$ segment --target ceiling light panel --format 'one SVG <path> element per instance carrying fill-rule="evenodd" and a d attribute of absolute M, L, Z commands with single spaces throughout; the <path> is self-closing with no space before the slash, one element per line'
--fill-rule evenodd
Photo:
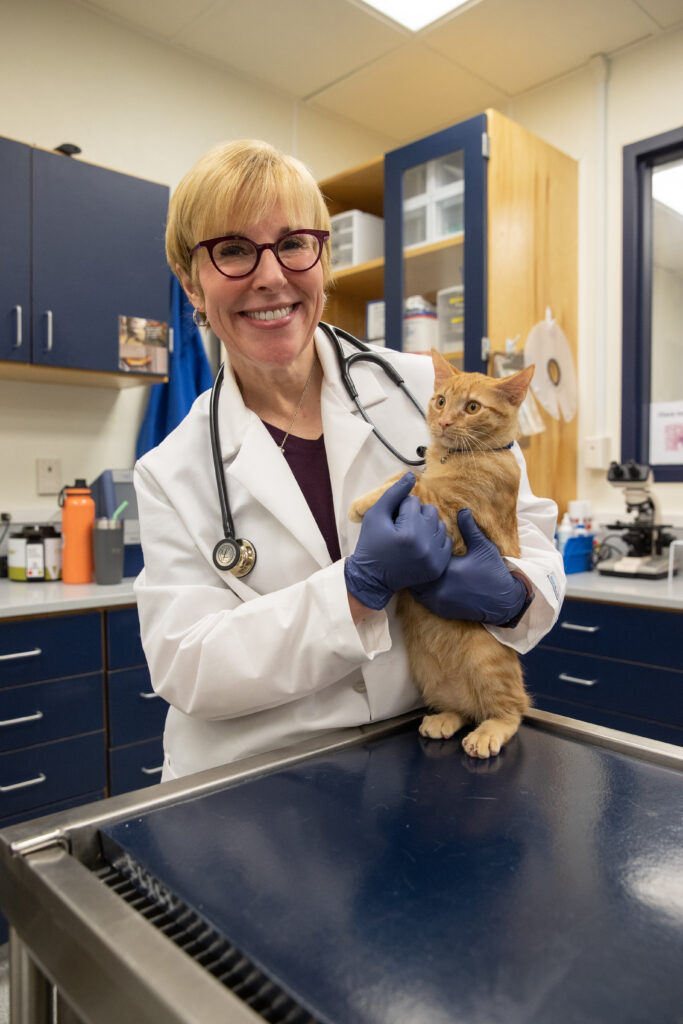
<path fill-rule="evenodd" d="M 444 16 L 451 13 L 470 0 L 422 0 L 418 3 L 414 0 L 362 0 L 365 4 L 384 14 L 410 30 L 416 32 Z"/>

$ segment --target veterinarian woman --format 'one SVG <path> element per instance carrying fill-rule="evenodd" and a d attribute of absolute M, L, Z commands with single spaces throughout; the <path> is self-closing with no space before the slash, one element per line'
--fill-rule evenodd
<path fill-rule="evenodd" d="M 196 320 L 209 324 L 225 348 L 225 371 L 212 422 L 210 393 L 202 394 L 177 429 L 137 463 L 135 476 L 145 567 L 136 584 L 143 643 L 155 690 L 170 704 L 165 731 L 164 781 L 338 729 L 386 719 L 420 706 L 420 698 L 410 678 L 393 596 L 404 587 L 420 587 L 421 600 L 441 615 L 482 621 L 500 641 L 523 653 L 537 643 L 556 621 L 564 585 L 562 562 L 554 548 L 555 504 L 532 496 L 518 445 L 514 450 L 522 468 L 518 513 L 522 557 L 504 560 L 462 512 L 460 523 L 469 551 L 456 560 L 435 509 L 407 496 L 414 478 L 407 474 L 356 526 L 346 517 L 351 502 L 404 465 L 379 441 L 344 389 L 333 345 L 319 326 L 330 281 L 329 215 L 315 181 L 302 164 L 261 142 L 243 141 L 214 148 L 189 171 L 171 199 L 167 230 L 167 256 L 195 308 Z M 362 361 L 352 371 L 360 399 L 380 431 L 408 459 L 429 439 L 422 415 L 377 365 Z M 424 407 L 433 390 L 433 366 L 428 358 L 386 350 L 387 357 Z M 235 543 L 221 544 L 226 530 L 215 470 L 226 486 L 236 537 L 247 540 L 237 570 L 254 567 L 240 578 L 222 567 L 234 560 Z"/>

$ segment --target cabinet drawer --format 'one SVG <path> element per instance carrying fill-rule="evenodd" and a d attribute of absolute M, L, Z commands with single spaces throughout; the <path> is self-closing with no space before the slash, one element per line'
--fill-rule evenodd
<path fill-rule="evenodd" d="M 155 739 L 110 751 L 109 757 L 110 775 L 110 795 L 114 796 L 160 782 L 163 763 L 163 743 L 161 737 Z"/>
<path fill-rule="evenodd" d="M 7 751 L 40 744 L 63 738 L 101 730 L 103 721 L 103 678 L 101 672 L 43 683 L 28 684 L 4 690 L 0 702 L 0 751 Z"/>
<path fill-rule="evenodd" d="M 683 729 L 644 719 L 595 708 L 557 699 L 543 695 L 534 698 L 534 707 L 541 710 L 601 726 L 675 745 L 683 746 Z"/>
<path fill-rule="evenodd" d="M 46 744 L 36 747 L 0 754 L 0 819 L 38 807 L 104 788 L 106 783 L 104 732 L 100 732 Z"/>
<path fill-rule="evenodd" d="M 152 690 L 148 669 L 144 666 L 108 673 L 108 684 L 109 741 L 111 747 L 118 747 L 156 736 L 160 736 L 163 732 L 168 704 Z"/>
<path fill-rule="evenodd" d="M 99 612 L 51 617 L 39 617 L 0 624 L 0 687 L 101 671 L 103 665 L 101 616 Z"/>
<path fill-rule="evenodd" d="M 558 622 L 550 633 L 544 638 L 543 645 L 602 656 L 683 670 L 683 613 L 630 607 L 617 605 L 571 600 L 565 600 Z"/>
<path fill-rule="evenodd" d="M 109 669 L 118 669 L 141 665 L 145 665 L 146 661 L 140 638 L 140 628 L 137 607 L 109 610 L 106 615 L 107 641 L 107 664 Z"/>
<path fill-rule="evenodd" d="M 523 658 L 527 687 L 532 694 L 540 694 L 582 705 L 587 708 L 597 708 L 677 726 L 683 728 L 683 672 L 594 657 L 537 646 Z"/>

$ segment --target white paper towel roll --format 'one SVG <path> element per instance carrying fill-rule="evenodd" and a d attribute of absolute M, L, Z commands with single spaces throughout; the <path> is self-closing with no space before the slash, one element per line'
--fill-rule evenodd
<path fill-rule="evenodd" d="M 571 350 L 568 340 L 548 310 L 545 320 L 537 324 L 531 329 L 524 348 L 524 359 L 525 365 L 535 364 L 536 368 L 531 384 L 534 395 L 546 411 L 556 419 L 562 418 L 569 423 L 577 413 L 576 374 Z"/>

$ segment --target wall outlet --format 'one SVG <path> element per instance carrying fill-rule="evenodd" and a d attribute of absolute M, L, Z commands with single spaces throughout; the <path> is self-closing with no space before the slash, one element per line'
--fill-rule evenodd
<path fill-rule="evenodd" d="M 584 467 L 588 469 L 601 470 L 608 470 L 611 459 L 611 438 L 607 436 L 585 437 L 584 444 Z"/>
<path fill-rule="evenodd" d="M 61 463 L 60 459 L 54 458 L 39 458 L 36 460 L 37 482 L 37 493 L 40 495 L 54 495 L 59 494 L 62 486 L 61 481 Z"/>

